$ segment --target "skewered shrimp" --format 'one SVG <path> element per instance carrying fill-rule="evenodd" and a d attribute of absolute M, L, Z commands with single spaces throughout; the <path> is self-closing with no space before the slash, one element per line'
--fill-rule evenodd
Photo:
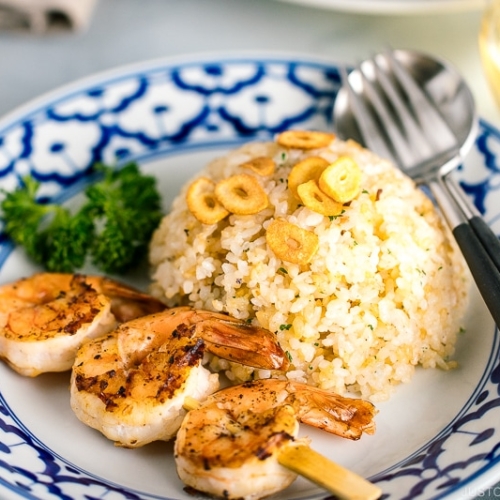
<path fill-rule="evenodd" d="M 78 351 L 72 373 L 71 384 L 71 406 L 77 417 L 86 424 L 98 430 L 119 445 L 127 447 L 138 447 L 156 440 L 169 440 L 175 435 L 186 412 L 182 407 L 187 396 L 201 400 L 219 388 L 218 375 L 209 372 L 202 364 L 204 353 L 211 352 L 220 357 L 255 367 L 271 370 L 282 370 L 287 368 L 287 359 L 271 332 L 222 314 L 179 307 L 122 324 L 116 330 L 101 338 L 85 343 Z"/>
<path fill-rule="evenodd" d="M 18 373 L 28 376 L 36 376 L 44 372 L 54 372 L 70 370 L 76 351 L 84 339 L 100 336 L 115 328 L 118 321 L 123 321 L 166 308 L 158 300 L 130 287 L 105 277 L 52 273 L 38 273 L 29 278 L 24 278 L 0 287 L 0 356 Z"/>
<path fill-rule="evenodd" d="M 74 284 L 76 279 L 82 280 L 92 287 L 96 292 L 104 295 L 111 300 L 111 310 L 120 323 L 165 309 L 165 305 L 153 297 L 136 289 L 105 276 L 89 275 L 81 275 L 66 273 L 48 273 L 42 272 L 35 274 L 28 278 L 22 278 L 14 282 L 0 286 L 0 318 L 1 324 L 5 323 L 4 319 L 11 311 L 49 303 L 70 290 Z"/>
<path fill-rule="evenodd" d="M 375 428 L 373 418 L 376 411 L 371 403 L 361 400 L 347 398 L 300 383 L 271 379 L 265 379 L 227 388 L 210 396 L 196 408 L 187 414 L 177 434 L 174 452 L 178 475 L 185 484 L 197 490 L 229 500 L 234 499 L 254 500 L 270 495 L 287 487 L 295 480 L 297 474 L 280 464 L 279 455 L 292 447 L 301 447 L 308 443 L 307 438 L 297 439 L 299 421 L 349 439 L 358 439 L 363 432 L 371 434 Z"/>

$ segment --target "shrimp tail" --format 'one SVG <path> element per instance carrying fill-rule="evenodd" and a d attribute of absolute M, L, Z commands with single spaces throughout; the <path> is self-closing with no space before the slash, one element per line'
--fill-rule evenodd
<path fill-rule="evenodd" d="M 166 305 L 159 300 L 152 296 L 123 283 L 104 276 L 86 276 L 86 281 L 99 292 L 107 296 L 111 301 L 111 310 L 119 322 L 122 323 L 144 316 L 160 312 L 166 309 Z"/>
<path fill-rule="evenodd" d="M 331 433 L 353 440 L 359 439 L 363 433 L 374 434 L 375 428 L 374 417 L 377 411 L 374 405 L 366 400 L 344 397 L 334 393 L 323 391 L 313 387 L 298 383 L 293 383 L 291 396 L 301 422 L 311 425 Z"/>
<path fill-rule="evenodd" d="M 289 363 L 285 353 L 280 347 L 274 334 L 268 330 L 257 326 L 249 325 L 242 321 L 223 315 L 216 315 L 210 313 L 201 321 L 196 323 L 197 331 L 205 341 L 209 352 L 225 359 L 261 369 L 287 371 Z M 197 313 L 204 314 L 202 311 Z"/>

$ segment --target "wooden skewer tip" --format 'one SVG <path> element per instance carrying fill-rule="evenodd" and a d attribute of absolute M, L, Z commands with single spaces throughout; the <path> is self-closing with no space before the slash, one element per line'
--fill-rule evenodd
<path fill-rule="evenodd" d="M 285 467 L 299 474 L 329 491 L 342 500 L 376 500 L 381 496 L 382 492 L 380 488 L 362 477 L 347 469 L 333 462 L 304 444 L 299 444 L 284 447 L 279 453 L 278 458 L 279 463 Z"/>

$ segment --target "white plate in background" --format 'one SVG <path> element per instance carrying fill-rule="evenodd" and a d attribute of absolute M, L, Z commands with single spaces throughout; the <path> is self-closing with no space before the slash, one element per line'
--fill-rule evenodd
<path fill-rule="evenodd" d="M 485 6 L 485 0 L 280 0 L 286 2 L 298 4 L 305 6 L 323 8 L 342 11 L 351 12 L 373 14 L 415 14 L 446 13 L 470 10 L 479 10 Z"/>

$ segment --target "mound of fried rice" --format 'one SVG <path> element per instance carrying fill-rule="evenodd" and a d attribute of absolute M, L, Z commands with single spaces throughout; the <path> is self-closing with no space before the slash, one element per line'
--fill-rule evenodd
<path fill-rule="evenodd" d="M 189 181 L 176 199 L 152 239 L 149 258 L 153 269 L 153 293 L 171 306 L 185 304 L 198 308 L 225 312 L 273 331 L 292 363 L 286 377 L 343 394 L 353 394 L 376 401 L 388 399 L 397 384 L 410 382 L 416 366 L 447 369 L 454 366 L 453 355 L 456 338 L 461 328 L 468 300 L 469 274 L 459 250 L 432 203 L 414 183 L 391 164 L 355 143 L 334 138 L 328 147 L 312 150 L 290 149 L 273 142 L 250 143 L 211 162 L 199 174 L 217 181 L 241 171 L 241 164 L 253 158 L 264 156 L 273 158 L 278 168 L 269 176 L 256 176 L 269 197 L 269 207 L 254 215 L 231 215 L 218 223 L 209 225 L 199 222 L 188 209 L 185 196 Z M 342 154 L 352 157 L 362 169 L 361 192 L 338 217 L 323 216 L 292 200 L 287 185 L 288 173 L 297 162 L 311 155 L 321 156 L 331 163 Z M 319 249 L 306 266 L 278 259 L 266 242 L 266 227 L 278 217 L 315 233 L 319 239 Z M 233 382 L 279 375 L 252 369 L 213 357 L 210 362 L 211 369 L 225 372 Z"/>

